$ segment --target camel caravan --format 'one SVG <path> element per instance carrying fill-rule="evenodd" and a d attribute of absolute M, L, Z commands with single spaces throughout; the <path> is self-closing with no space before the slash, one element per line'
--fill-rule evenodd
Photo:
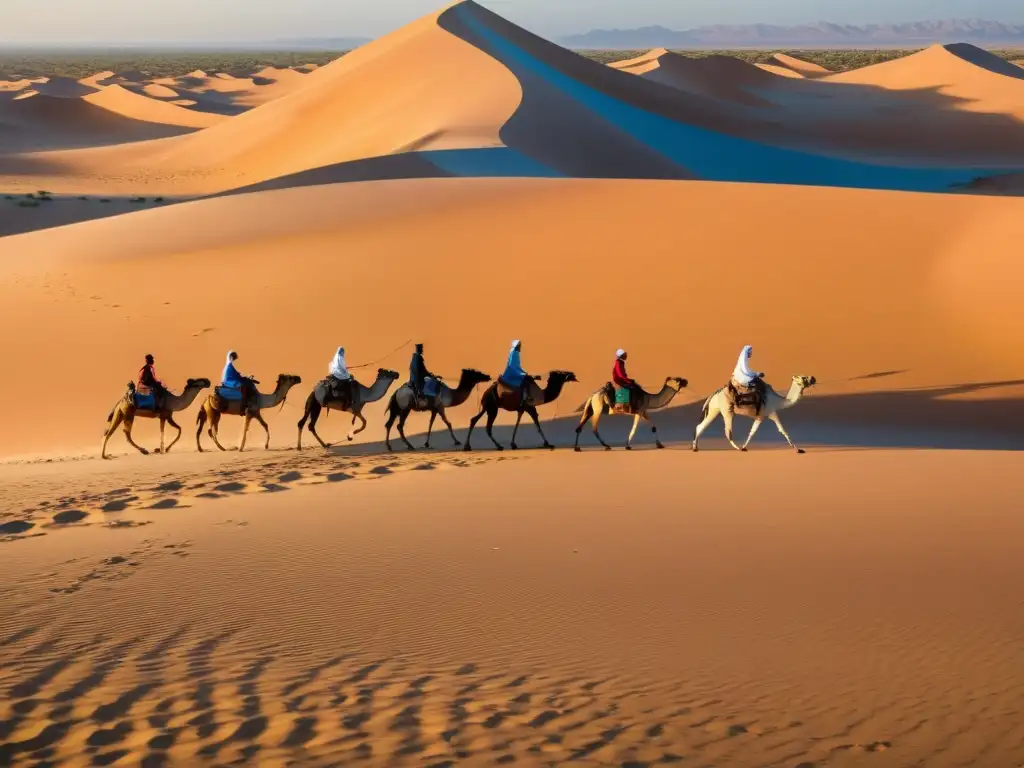
<path fill-rule="evenodd" d="M 516 440 L 523 415 L 529 416 L 541 437 L 543 448 L 553 449 L 541 426 L 538 408 L 557 401 L 567 384 L 579 382 L 572 371 L 552 370 L 545 377 L 528 374 L 521 364 L 522 342 L 513 340 L 503 373 L 493 382 L 491 376 L 474 369 L 463 369 L 454 387 L 426 368 L 422 344 L 417 344 L 410 363 L 409 380 L 397 388 L 388 400 L 385 442 L 388 451 L 392 450 L 391 433 L 394 426 L 407 449 L 414 449 L 404 430 L 412 413 L 430 414 L 424 448 L 428 450 L 436 418 L 440 417 L 455 446 L 470 452 L 472 433 L 486 415 L 485 432 L 497 450 L 505 450 L 493 435 L 493 425 L 501 410 L 517 414 L 509 446 L 517 450 Z M 721 414 L 728 443 L 736 450 L 745 451 L 764 420 L 771 420 L 790 447 L 801 453 L 783 426 L 778 413 L 798 403 L 806 390 L 818 383 L 814 376 L 794 376 L 787 395 L 781 395 L 764 382 L 763 374 L 750 369 L 751 346 L 745 346 L 728 383 L 704 400 L 700 422 L 695 428 L 691 448 L 696 453 L 700 436 Z M 251 422 L 255 420 L 265 431 L 264 450 L 270 446 L 270 429 L 261 412 L 283 406 L 290 391 L 302 381 L 298 375 L 279 374 L 273 392 L 260 393 L 258 380 L 237 371 L 238 352 L 229 350 L 220 383 L 203 399 L 196 420 L 196 447 L 201 453 L 203 429 L 219 450 L 228 451 L 217 436 L 222 416 L 235 416 L 244 419 L 238 451 L 244 451 Z M 171 393 L 156 376 L 153 355 L 147 355 L 145 365 L 109 414 L 100 455 L 106 460 L 108 441 L 120 425 L 129 444 L 145 456 L 150 452 L 131 438 L 135 418 L 159 419 L 160 447 L 154 452 L 167 454 L 181 437 L 181 427 L 174 421 L 174 413 L 187 409 L 212 382 L 205 378 L 189 379 L 179 395 Z M 581 451 L 580 434 L 589 421 L 595 439 L 606 451 L 612 448 L 598 432 L 603 415 L 632 416 L 633 423 L 624 447 L 629 451 L 641 420 L 649 424 L 658 450 L 664 448 L 650 412 L 665 408 L 689 385 L 684 377 L 668 376 L 659 392 L 647 392 L 626 374 L 627 351 L 618 349 L 611 379 L 575 410 L 581 415 L 575 430 L 574 451 Z M 307 397 L 298 426 L 296 449 L 302 450 L 302 431 L 306 427 L 324 450 L 333 447 L 316 432 L 319 418 L 333 411 L 351 413 L 351 428 L 346 437 L 349 442 L 368 427 L 363 408 L 384 398 L 401 374 L 380 367 L 369 386 L 358 382 L 348 368 L 344 348 L 339 346 L 328 367 L 328 375 L 317 383 Z M 470 419 L 464 446 L 459 440 L 446 412 L 466 402 L 481 384 L 487 384 L 481 397 L 479 412 Z M 737 415 L 754 421 L 743 446 L 735 444 L 732 419 Z M 164 435 L 166 423 L 178 431 L 172 441 L 165 445 Z"/>

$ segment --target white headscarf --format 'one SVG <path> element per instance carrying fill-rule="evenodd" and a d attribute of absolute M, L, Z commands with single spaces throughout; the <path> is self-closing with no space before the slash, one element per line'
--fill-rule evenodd
<path fill-rule="evenodd" d="M 733 378 L 739 383 L 745 386 L 750 386 L 753 382 L 760 374 L 752 370 L 749 366 L 748 361 L 752 353 L 752 346 L 748 345 L 743 347 L 733 373 Z"/>
<path fill-rule="evenodd" d="M 616 358 L 620 358 L 625 354 L 625 350 L 620 348 L 616 352 Z"/>
<path fill-rule="evenodd" d="M 329 374 L 339 379 L 346 379 L 350 378 L 345 359 L 345 351 L 344 347 L 338 347 L 336 353 L 329 366 Z"/>
<path fill-rule="evenodd" d="M 226 365 L 230 365 L 233 361 L 232 357 L 236 355 L 236 354 L 234 350 L 229 350 L 226 357 Z"/>

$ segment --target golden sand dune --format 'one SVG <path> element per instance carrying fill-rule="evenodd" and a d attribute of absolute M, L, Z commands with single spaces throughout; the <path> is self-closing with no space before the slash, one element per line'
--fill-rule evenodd
<path fill-rule="evenodd" d="M 816 78 L 831 74 L 831 71 L 824 67 L 815 63 L 808 61 L 783 53 L 775 53 L 772 58 L 777 65 L 790 70 L 806 78 Z"/>
<path fill-rule="evenodd" d="M 180 94 L 176 91 L 167 85 L 154 83 L 146 84 L 141 91 L 148 97 L 161 99 L 174 99 L 179 98 Z"/>
<path fill-rule="evenodd" d="M 922 104 L 938 99 L 953 100 L 959 110 L 1007 115 L 1019 120 L 1024 120 L 1024 73 L 1001 58 L 970 45 L 959 44 L 955 45 L 936 45 L 913 55 L 867 67 L 829 76 L 829 82 L 868 86 L 897 91 L 917 91 L 912 94 Z"/>
<path fill-rule="evenodd" d="M 184 118 L 179 118 L 177 123 L 165 123 L 148 119 L 168 105 L 155 101 L 150 104 L 136 105 L 124 97 L 133 95 L 124 91 L 107 96 L 104 90 L 93 91 L 84 97 L 50 96 L 31 89 L 17 93 L 15 98 L 0 102 L 0 124 L 8 127 L 5 145 L 7 151 L 28 151 L 64 147 L 109 145 L 179 135 L 183 132 Z"/>
<path fill-rule="evenodd" d="M 776 75 L 793 79 L 803 79 L 804 75 L 787 67 L 779 65 L 775 65 L 764 63 L 757 63 L 753 66 Z"/>
<path fill-rule="evenodd" d="M 653 50 L 637 58 L 611 63 L 613 68 L 633 74 L 688 92 L 708 97 L 751 106 L 767 106 L 769 102 L 743 87 L 761 83 L 763 73 L 753 66 L 733 57 L 725 56 L 711 56 L 700 58 L 692 58 L 673 53 L 662 48 Z"/>
<path fill-rule="evenodd" d="M 84 100 L 114 113 L 140 121 L 164 125 L 192 128 L 206 128 L 223 120 L 223 116 L 204 113 L 190 110 L 129 91 L 117 85 L 104 87 L 100 92 L 85 96 Z"/>
<path fill-rule="evenodd" d="M 25 90 L 34 84 L 29 79 L 20 79 L 13 81 L 0 81 L 0 92 L 11 92 Z"/>
<path fill-rule="evenodd" d="M 796 188 L 766 186 L 640 181 L 453 179 L 309 187 L 205 200 L 0 240 L 0 323 L 24 330 L 0 339 L 0 356 L 23 373 L 8 383 L 0 454 L 95 446 L 101 421 L 148 350 L 158 355 L 166 379 L 177 387 L 188 377 L 217 377 L 227 348 L 239 349 L 245 369 L 272 383 L 279 372 L 303 376 L 297 404 L 324 372 L 335 347 L 344 342 L 353 364 L 376 360 L 414 334 L 429 344 L 434 368 L 450 377 L 466 366 L 497 374 L 511 338 L 524 338 L 526 367 L 539 372 L 557 368 L 574 370 L 583 382 L 571 395 L 572 408 L 608 377 L 611 352 L 620 345 L 631 349 L 634 375 L 652 387 L 669 375 L 687 376 L 698 394 L 711 392 L 727 378 L 742 343 L 752 343 L 773 384 L 784 388 L 793 373 L 814 374 L 831 385 L 825 392 L 943 387 L 1016 379 L 1016 360 L 1005 357 L 1005 335 L 1024 328 L 1024 311 L 1012 296 L 1017 257 L 1000 245 L 1024 234 L 1021 200 Z M 77 330 L 78 408 L 61 416 L 59 433 L 39 429 L 38 420 L 18 405 L 35 392 L 71 326 Z M 624 256 L 638 253 L 659 278 L 634 293 L 609 278 Z M 905 413 L 891 407 L 856 413 L 867 424 L 900 420 L 926 429 L 931 402 L 924 396 Z M 728 267 L 730 296 L 761 296 L 756 324 L 744 312 L 722 313 L 721 289 L 708 274 Z M 359 255 L 345 262 L 345 312 L 375 322 L 346 325 L 341 342 L 334 322 L 339 287 L 331 279 L 339 253 Z M 294 445 L 296 412 L 288 409 L 273 417 L 274 446 Z M 558 307 L 557 333 L 547 312 L 495 311 L 495 290 L 531 307 Z M 547 252 L 542 280 L 532 269 L 503 271 L 492 279 L 492 266 Z M 972 427 L 1005 434 L 1011 423 L 996 409 Z M 651 334 L 669 312 L 671 327 L 716 328 L 714 333 Z M 851 323 L 848 296 L 870 295 L 872 310 Z M 395 278 L 431 263 L 439 283 Z M 380 440 L 381 402 L 368 410 L 373 427 L 364 438 Z M 664 431 L 664 439 L 687 439 L 692 422 Z M 822 406 L 821 419 L 845 420 L 843 408 Z M 252 274 L 245 290 L 224 290 L 241 274 Z M 847 381 L 855 377 L 895 370 L 900 377 Z M 464 424 L 469 405 L 450 414 Z M 763 264 L 774 264 L 767 291 Z M 672 237 L 653 222 L 672 222 Z M 328 438 L 343 426 L 328 420 Z M 829 241 L 828 259 L 822 259 L 821 242 Z M 47 321 L 59 306 L 61 323 Z M 467 325 L 467 314 L 488 319 Z M 377 311 L 387 295 L 388 313 Z"/>
<path fill-rule="evenodd" d="M 115 84 L 121 80 L 112 70 L 106 70 L 78 80 L 78 83 L 87 87 L 95 89 L 110 85 Z"/>

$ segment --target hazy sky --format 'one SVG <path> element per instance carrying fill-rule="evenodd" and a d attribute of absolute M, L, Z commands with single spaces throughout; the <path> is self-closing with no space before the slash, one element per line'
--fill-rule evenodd
<path fill-rule="evenodd" d="M 378 36 L 445 4 L 444 0 L 44 0 L 40 3 L 0 0 L 4 7 L 0 41 L 17 44 L 251 41 L 289 37 L 335 36 L 340 37 Z M 1024 24 L 1024 0 L 491 0 L 483 3 L 510 20 L 546 36 L 613 27 L 625 28 L 657 24 L 679 29 L 717 23 L 796 23 L 822 20 L 851 23 L 910 21 L 946 18 L 976 18 Z"/>

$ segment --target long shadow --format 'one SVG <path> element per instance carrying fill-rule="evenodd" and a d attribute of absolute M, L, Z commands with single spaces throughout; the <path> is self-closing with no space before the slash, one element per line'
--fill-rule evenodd
<path fill-rule="evenodd" d="M 780 415 L 796 445 L 847 448 L 899 448 L 1024 451 L 1024 395 L 997 399 L 984 399 L 985 391 L 1024 386 L 1024 379 L 960 384 L 943 387 L 831 395 L 816 393 L 813 389 L 797 404 Z M 652 413 L 662 442 L 688 448 L 696 425 L 701 421 L 702 400 Z M 559 448 L 572 447 L 580 413 L 565 414 L 586 396 L 575 393 L 563 395 L 564 400 L 541 407 L 541 424 L 547 437 Z M 615 449 L 623 447 L 633 417 L 605 416 L 601 422 L 601 434 Z M 785 446 L 785 442 L 771 424 L 764 424 L 750 445 L 752 451 L 762 446 Z M 726 448 L 721 418 L 701 436 L 701 450 Z M 534 427 L 524 420 L 516 437 L 522 451 L 539 448 L 541 440 Z M 382 442 L 374 442 L 353 447 L 341 446 L 331 450 L 339 455 L 371 455 L 387 452 Z M 491 452 L 495 450 L 480 423 L 472 434 L 473 452 Z M 633 446 L 638 450 L 654 449 L 649 426 L 640 424 Z M 588 422 L 579 436 L 582 450 L 602 450 L 593 437 Z M 513 427 L 509 424 L 494 427 L 494 436 L 508 451 Z M 751 420 L 738 417 L 735 422 L 738 435 L 744 439 Z M 407 431 L 415 447 L 422 445 L 424 432 Z M 444 443 L 431 453 L 455 450 Z M 460 441 L 465 442 L 466 428 L 456 430 Z M 409 451 L 395 450 L 396 457 Z M 684 390 L 691 397 L 698 393 Z"/>

